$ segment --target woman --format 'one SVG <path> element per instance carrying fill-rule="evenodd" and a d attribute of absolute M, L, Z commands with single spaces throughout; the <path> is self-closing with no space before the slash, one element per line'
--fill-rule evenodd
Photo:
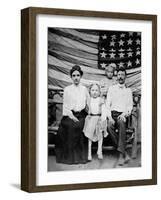
<path fill-rule="evenodd" d="M 59 163 L 71 164 L 75 164 L 86 163 L 87 161 L 87 139 L 84 135 L 82 131 L 84 126 L 85 118 L 87 114 L 85 110 L 85 109 L 89 95 L 86 87 L 81 84 L 80 81 L 82 77 L 83 73 L 83 72 L 80 67 L 81 66 L 75 65 L 70 71 L 70 75 L 73 82 L 73 84 L 64 88 L 63 107 L 63 116 L 58 130 L 55 153 L 56 151 L 56 161 Z"/>

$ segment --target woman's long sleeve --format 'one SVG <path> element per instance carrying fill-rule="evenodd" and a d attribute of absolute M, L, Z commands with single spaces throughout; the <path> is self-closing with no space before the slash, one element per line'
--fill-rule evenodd
<path fill-rule="evenodd" d="M 71 104 L 70 100 L 71 102 L 70 97 L 68 94 L 68 91 L 65 87 L 64 91 L 63 100 L 63 116 L 70 116 L 72 113 L 71 108 L 70 104 L 71 106 Z"/>

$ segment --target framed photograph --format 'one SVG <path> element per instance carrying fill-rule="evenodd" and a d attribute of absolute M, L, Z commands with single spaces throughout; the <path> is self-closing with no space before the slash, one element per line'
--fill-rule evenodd
<path fill-rule="evenodd" d="M 120 13 L 42 8 L 31 7 L 21 10 L 21 117 L 21 189 L 28 192 L 39 192 L 65 190 L 87 189 L 145 185 L 152 185 L 157 184 L 157 15 Z"/>

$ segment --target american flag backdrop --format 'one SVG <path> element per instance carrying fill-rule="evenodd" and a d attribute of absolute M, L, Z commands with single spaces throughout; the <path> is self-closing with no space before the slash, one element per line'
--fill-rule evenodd
<path fill-rule="evenodd" d="M 128 32 L 108 31 L 105 32 L 100 30 L 98 47 L 99 51 L 99 62 L 98 66 L 100 69 L 104 69 L 109 63 L 114 62 L 117 66 L 117 68 L 121 67 L 125 67 L 127 70 L 136 68 L 141 67 L 141 33 L 139 32 Z"/>
<path fill-rule="evenodd" d="M 87 86 L 94 82 L 99 83 L 100 80 L 105 77 L 104 68 L 110 63 L 115 63 L 118 69 L 120 67 L 125 67 L 127 70 L 127 77 L 126 84 L 132 89 L 133 93 L 140 94 L 141 92 L 141 32 L 110 31 L 88 30 L 81 29 L 55 28 L 48 28 L 48 80 L 49 88 L 51 87 L 63 88 L 71 83 L 69 72 L 74 64 L 79 64 L 83 70 L 84 74 L 81 80 L 83 84 Z"/>

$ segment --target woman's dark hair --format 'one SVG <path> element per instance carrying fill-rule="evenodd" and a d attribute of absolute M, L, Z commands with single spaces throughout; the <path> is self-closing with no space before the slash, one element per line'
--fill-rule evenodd
<path fill-rule="evenodd" d="M 80 75 L 82 76 L 83 75 L 83 71 L 82 71 L 80 66 L 78 65 L 74 65 L 70 71 L 70 76 L 72 77 L 73 72 L 75 71 L 79 71 Z"/>
<path fill-rule="evenodd" d="M 125 72 L 125 75 L 127 75 L 126 70 L 124 67 L 121 67 L 117 69 L 117 73 L 120 71 Z"/>

